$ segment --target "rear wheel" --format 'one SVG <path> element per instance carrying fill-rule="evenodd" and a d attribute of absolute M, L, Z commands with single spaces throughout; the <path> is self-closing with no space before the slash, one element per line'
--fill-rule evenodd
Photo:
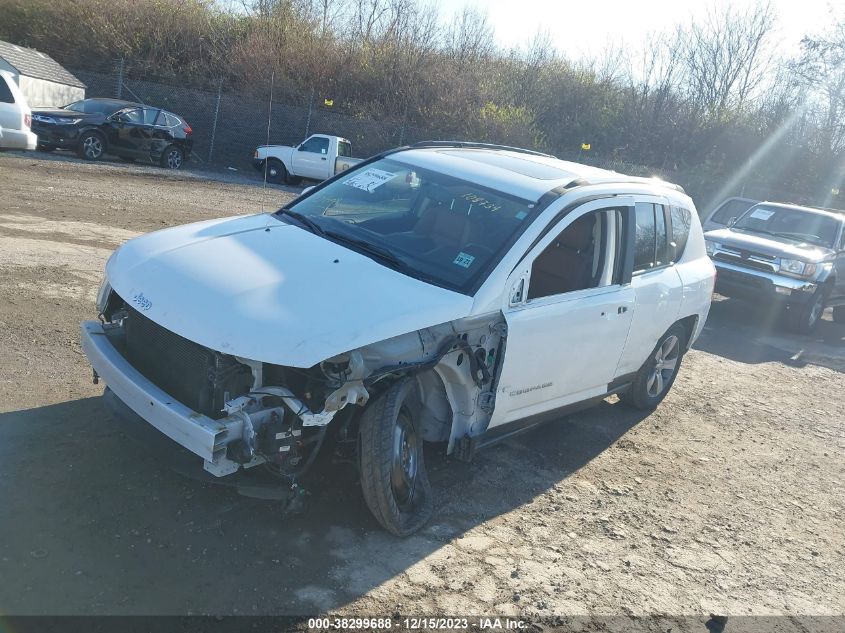
<path fill-rule="evenodd" d="M 418 414 L 420 407 L 413 383 L 406 379 L 396 383 L 374 401 L 368 404 L 361 418 L 359 437 L 359 455 L 363 495 L 372 514 L 385 529 L 399 536 L 407 536 L 421 529 L 429 520 L 433 512 L 433 496 L 424 465 L 423 442 L 419 427 Z"/>
<path fill-rule="evenodd" d="M 655 409 L 668 393 L 676 378 L 684 353 L 686 342 L 686 330 L 679 324 L 675 324 L 664 334 L 651 354 L 638 372 L 629 390 L 620 395 L 620 400 L 638 409 L 646 410 Z"/>
<path fill-rule="evenodd" d="M 84 132 L 80 138 L 77 150 L 78 155 L 84 159 L 93 161 L 100 160 L 103 156 L 105 152 L 105 142 L 104 137 L 99 133 L 94 131 Z"/>
<path fill-rule="evenodd" d="M 167 168 L 176 170 L 182 168 L 184 161 L 184 153 L 180 148 L 174 145 L 171 145 L 166 148 L 162 155 L 161 162 L 161 166 Z"/>
<path fill-rule="evenodd" d="M 283 163 L 277 159 L 273 158 L 270 158 L 266 160 L 264 168 L 266 180 L 273 183 L 280 184 L 286 183 L 288 180 L 288 173 Z"/>
<path fill-rule="evenodd" d="M 845 323 L 845 305 L 840 306 L 834 306 L 833 311 L 832 317 L 834 322 L 839 323 Z"/>

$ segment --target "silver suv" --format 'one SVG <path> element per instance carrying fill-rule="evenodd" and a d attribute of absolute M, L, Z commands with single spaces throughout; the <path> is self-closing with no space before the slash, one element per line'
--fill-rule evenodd
<path fill-rule="evenodd" d="M 707 250 L 717 269 L 716 292 L 726 296 L 785 306 L 788 326 L 799 333 L 808 334 L 815 328 L 826 307 L 833 307 L 833 319 L 838 323 L 845 323 L 845 211 L 813 208 L 789 204 L 759 202 L 737 217 L 730 219 L 726 228 L 706 232 L 705 237 Z"/>

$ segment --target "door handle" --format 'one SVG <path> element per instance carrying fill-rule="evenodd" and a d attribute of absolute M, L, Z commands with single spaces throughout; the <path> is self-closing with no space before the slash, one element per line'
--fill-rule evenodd
<path fill-rule="evenodd" d="M 328 159 L 325 157 L 321 157 L 321 161 L 322 160 L 324 161 Z"/>
<path fill-rule="evenodd" d="M 620 314 L 627 312 L 628 308 L 627 306 L 619 306 L 618 309 L 617 313 Z"/>

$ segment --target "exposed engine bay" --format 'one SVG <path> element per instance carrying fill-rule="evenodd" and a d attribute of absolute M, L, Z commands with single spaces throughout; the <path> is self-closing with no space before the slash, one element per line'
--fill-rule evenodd
<path fill-rule="evenodd" d="M 307 368 L 276 365 L 223 353 L 204 347 L 158 325 L 111 290 L 99 316 L 109 341 L 137 371 L 180 403 L 221 425 L 213 460 L 205 459 L 205 470 L 218 477 L 260 465 L 287 481 L 294 481 L 310 467 L 329 436 L 335 444 L 345 444 L 354 450 L 358 419 L 369 401 L 402 377 L 412 377 L 419 396 L 418 429 L 424 441 L 446 443 L 450 454 L 459 440 L 481 434 L 487 429 L 495 403 L 495 385 L 504 350 L 507 329 L 502 314 L 467 318 L 408 333 L 346 352 Z"/>

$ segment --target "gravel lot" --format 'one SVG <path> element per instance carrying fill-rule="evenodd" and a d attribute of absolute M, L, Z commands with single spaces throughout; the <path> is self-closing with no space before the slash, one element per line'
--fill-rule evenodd
<path fill-rule="evenodd" d="M 440 493 L 435 521 L 421 534 L 401 541 L 380 530 L 365 508 L 352 469 L 326 465 L 318 474 L 306 514 L 283 517 L 276 502 L 241 497 L 232 488 L 202 483 L 178 474 L 147 445 L 133 441 L 106 413 L 78 342 L 78 322 L 94 316 L 93 301 L 106 258 L 115 247 L 138 233 L 187 222 L 278 207 L 295 190 L 261 186 L 254 175 L 174 174 L 155 168 L 106 163 L 89 165 L 64 156 L 0 153 L 0 572 L 0 614 L 304 614 L 327 610 L 362 615 L 420 614 L 667 615 L 845 615 L 845 478 L 845 418 L 842 414 L 845 362 L 845 328 L 826 317 L 813 339 L 785 335 L 769 315 L 734 301 L 716 302 L 704 335 L 686 359 L 673 391 L 657 411 L 646 418 L 611 401 L 483 452 L 471 465 L 433 457 L 432 477 Z"/>

